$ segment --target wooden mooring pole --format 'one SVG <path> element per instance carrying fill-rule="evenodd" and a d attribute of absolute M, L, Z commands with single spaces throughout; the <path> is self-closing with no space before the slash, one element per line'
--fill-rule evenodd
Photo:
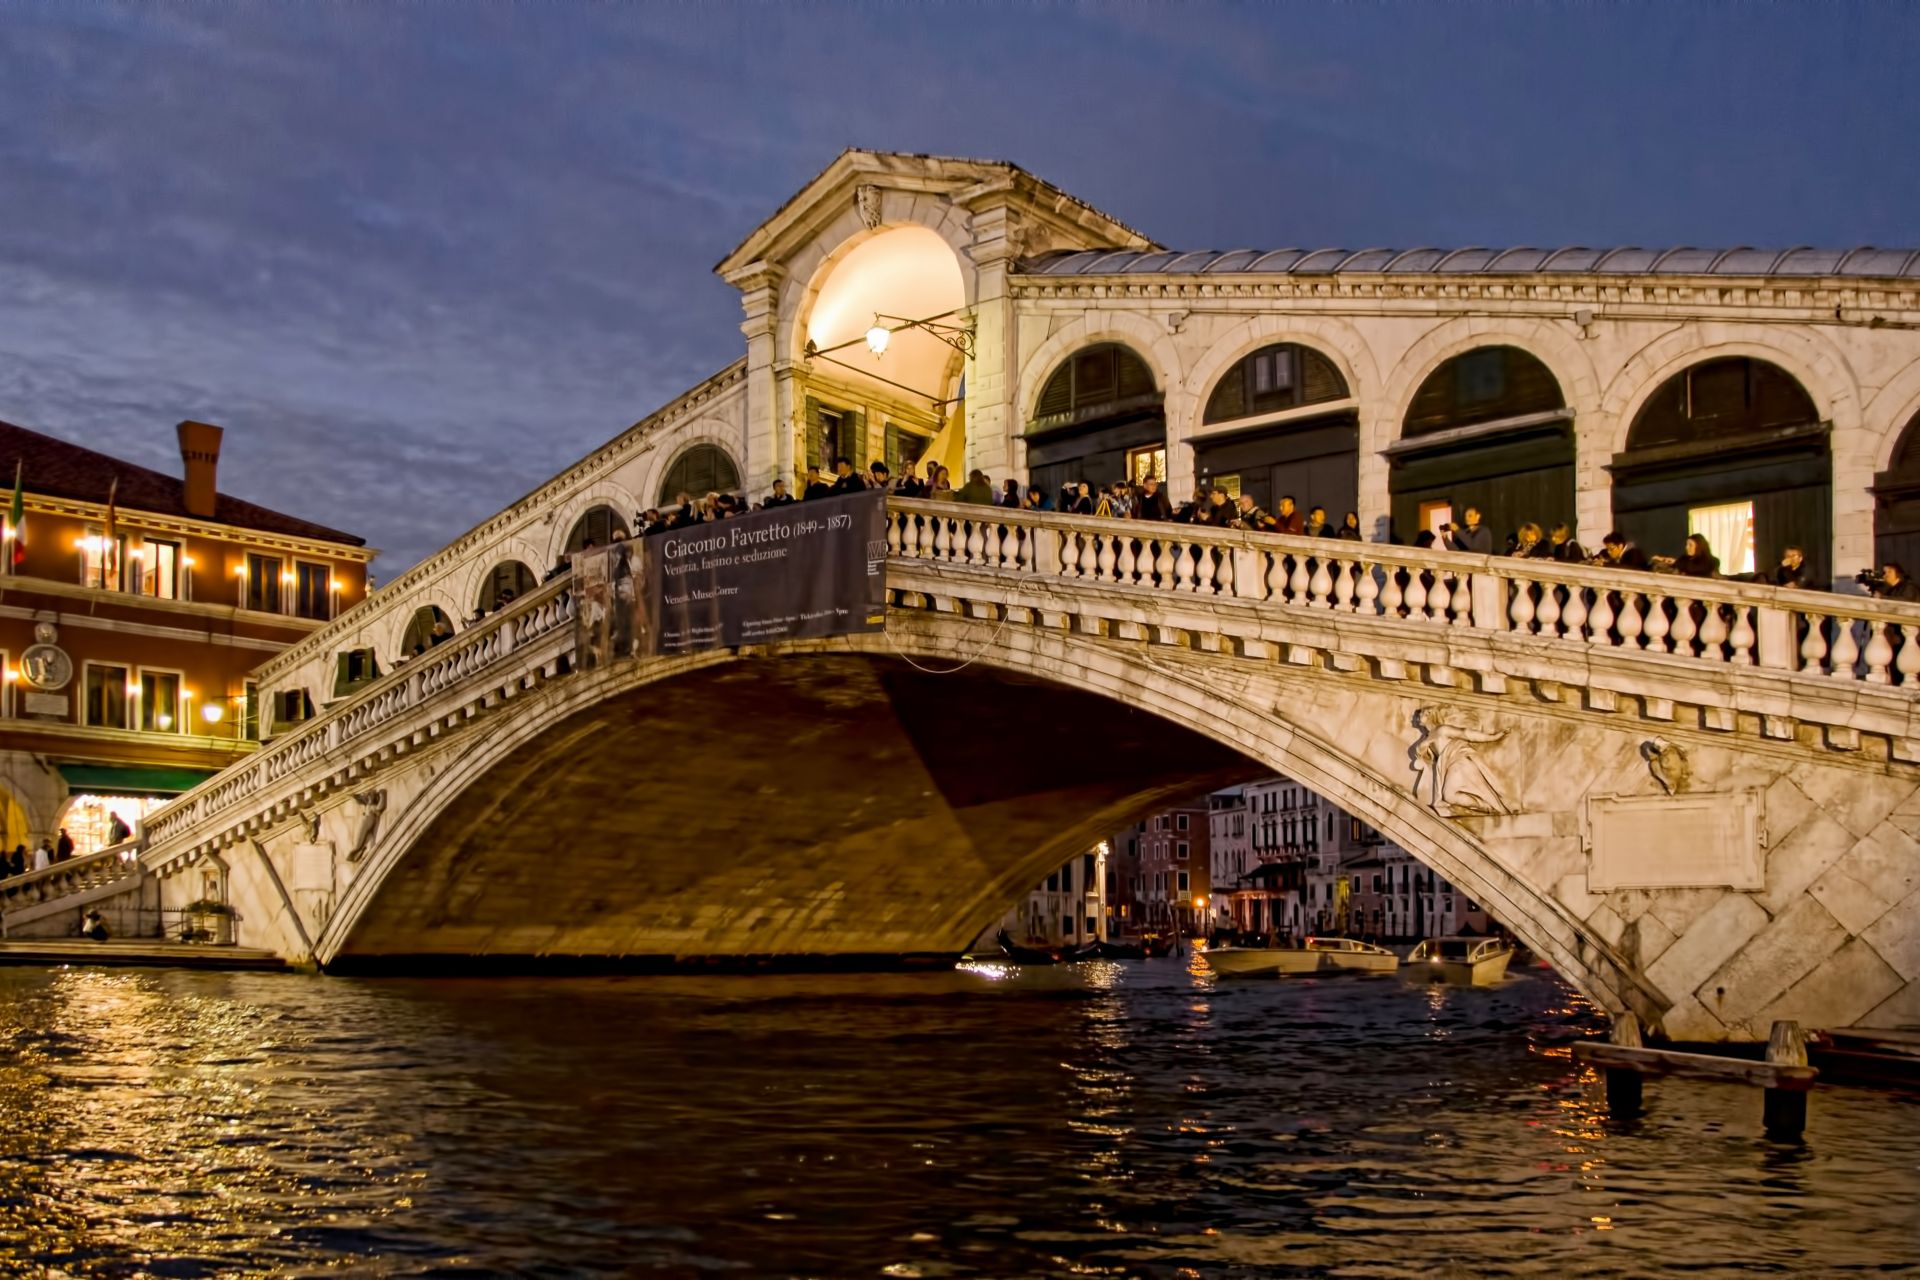
<path fill-rule="evenodd" d="M 1620 1116 L 1636 1112 L 1642 1104 L 1645 1075 L 1657 1075 L 1758 1086 L 1763 1089 L 1763 1124 L 1771 1137 L 1797 1137 L 1805 1130 L 1808 1094 L 1819 1072 L 1808 1064 L 1805 1035 L 1796 1022 L 1775 1022 L 1764 1061 L 1648 1048 L 1641 1043 L 1641 1030 L 1636 1016 L 1625 1012 L 1615 1022 L 1608 1042 L 1584 1041 L 1573 1046 L 1573 1059 L 1601 1070 L 1609 1110 Z"/>

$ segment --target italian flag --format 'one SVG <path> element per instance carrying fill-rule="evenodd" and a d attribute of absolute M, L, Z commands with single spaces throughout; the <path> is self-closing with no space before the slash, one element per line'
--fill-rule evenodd
<path fill-rule="evenodd" d="M 23 460 L 17 460 L 7 527 L 12 535 L 11 560 L 13 568 L 18 569 L 24 562 L 26 551 L 24 520 Z"/>

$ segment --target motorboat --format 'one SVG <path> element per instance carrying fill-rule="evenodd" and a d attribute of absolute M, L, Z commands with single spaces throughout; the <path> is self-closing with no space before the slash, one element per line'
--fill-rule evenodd
<path fill-rule="evenodd" d="M 1202 953 L 1203 961 L 1220 976 L 1328 974 L 1340 972 L 1391 972 L 1398 968 L 1399 958 L 1388 949 L 1351 939 L 1338 937 L 1307 937 L 1300 946 L 1210 948 Z"/>
<path fill-rule="evenodd" d="M 1402 970 L 1410 978 L 1431 982 L 1464 985 L 1486 985 L 1500 980 L 1506 973 L 1515 949 L 1510 943 L 1495 937 L 1455 936 L 1429 939 L 1419 943 L 1409 955 Z"/>

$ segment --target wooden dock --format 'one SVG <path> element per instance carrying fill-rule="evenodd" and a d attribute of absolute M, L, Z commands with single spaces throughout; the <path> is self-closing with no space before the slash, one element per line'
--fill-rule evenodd
<path fill-rule="evenodd" d="M 97 942 L 84 939 L 0 939 L 0 965 L 142 967 L 269 971 L 288 969 L 286 962 L 276 954 L 262 949 L 227 945 L 209 945 L 138 939 Z"/>
<path fill-rule="evenodd" d="M 1807 1037 L 1796 1022 L 1775 1022 L 1763 1061 L 1644 1047 L 1639 1024 L 1634 1014 L 1625 1012 L 1614 1021 L 1609 1042 L 1584 1041 L 1573 1045 L 1573 1060 L 1601 1070 L 1608 1110 L 1618 1116 L 1638 1112 L 1642 1104 L 1644 1076 L 1670 1077 L 1758 1087 L 1763 1090 L 1763 1126 L 1772 1137 L 1799 1138 L 1806 1126 L 1808 1096 L 1821 1072 L 1808 1062 Z"/>

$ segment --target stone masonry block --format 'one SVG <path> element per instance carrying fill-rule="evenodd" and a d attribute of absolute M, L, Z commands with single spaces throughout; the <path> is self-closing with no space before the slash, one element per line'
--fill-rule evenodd
<path fill-rule="evenodd" d="M 1891 996 L 1861 1018 L 1858 1026 L 1871 1028 L 1910 1028 L 1920 1024 L 1920 983 L 1909 981 Z"/>
<path fill-rule="evenodd" d="M 1749 1031 L 1757 1037 L 1765 1034 L 1775 1020 L 1795 1020 L 1805 1028 L 1850 1027 L 1907 984 L 1865 941 L 1855 938 L 1749 1021 Z"/>
<path fill-rule="evenodd" d="M 1808 891 L 1851 933 L 1859 934 L 1892 907 L 1920 888 L 1920 843 L 1890 822 L 1883 823 L 1812 883 Z"/>
<path fill-rule="evenodd" d="M 1659 917 L 1648 911 L 1628 921 L 1614 946 L 1643 971 L 1665 953 L 1677 939 L 1677 935 L 1660 921 Z"/>
<path fill-rule="evenodd" d="M 1920 892 L 1910 895 L 1881 915 L 1862 935 L 1863 939 L 1904 978 L 1911 982 L 1920 981 Z"/>
<path fill-rule="evenodd" d="M 1842 768 L 1814 768 L 1797 771 L 1796 782 L 1820 808 L 1838 821 L 1856 836 L 1864 836 L 1880 824 L 1900 804 L 1914 795 L 1917 785 L 1910 779 L 1868 774 Z"/>
<path fill-rule="evenodd" d="M 1766 888 L 1760 895 L 1760 903 L 1771 912 L 1778 913 L 1798 897 L 1819 875 L 1853 848 L 1857 838 L 1823 809 L 1815 808 L 1782 839 L 1766 852 Z"/>
<path fill-rule="evenodd" d="M 1780 995 L 1828 959 L 1848 941 L 1842 925 L 1814 899 L 1801 895 L 1695 990 L 1704 1005 L 1729 1026 L 1748 1023 Z"/>
<path fill-rule="evenodd" d="M 1727 893 L 1687 929 L 1647 971 L 1646 977 L 1671 999 L 1676 1000 L 1697 990 L 1717 968 L 1768 924 L 1767 913 L 1746 894 Z"/>

